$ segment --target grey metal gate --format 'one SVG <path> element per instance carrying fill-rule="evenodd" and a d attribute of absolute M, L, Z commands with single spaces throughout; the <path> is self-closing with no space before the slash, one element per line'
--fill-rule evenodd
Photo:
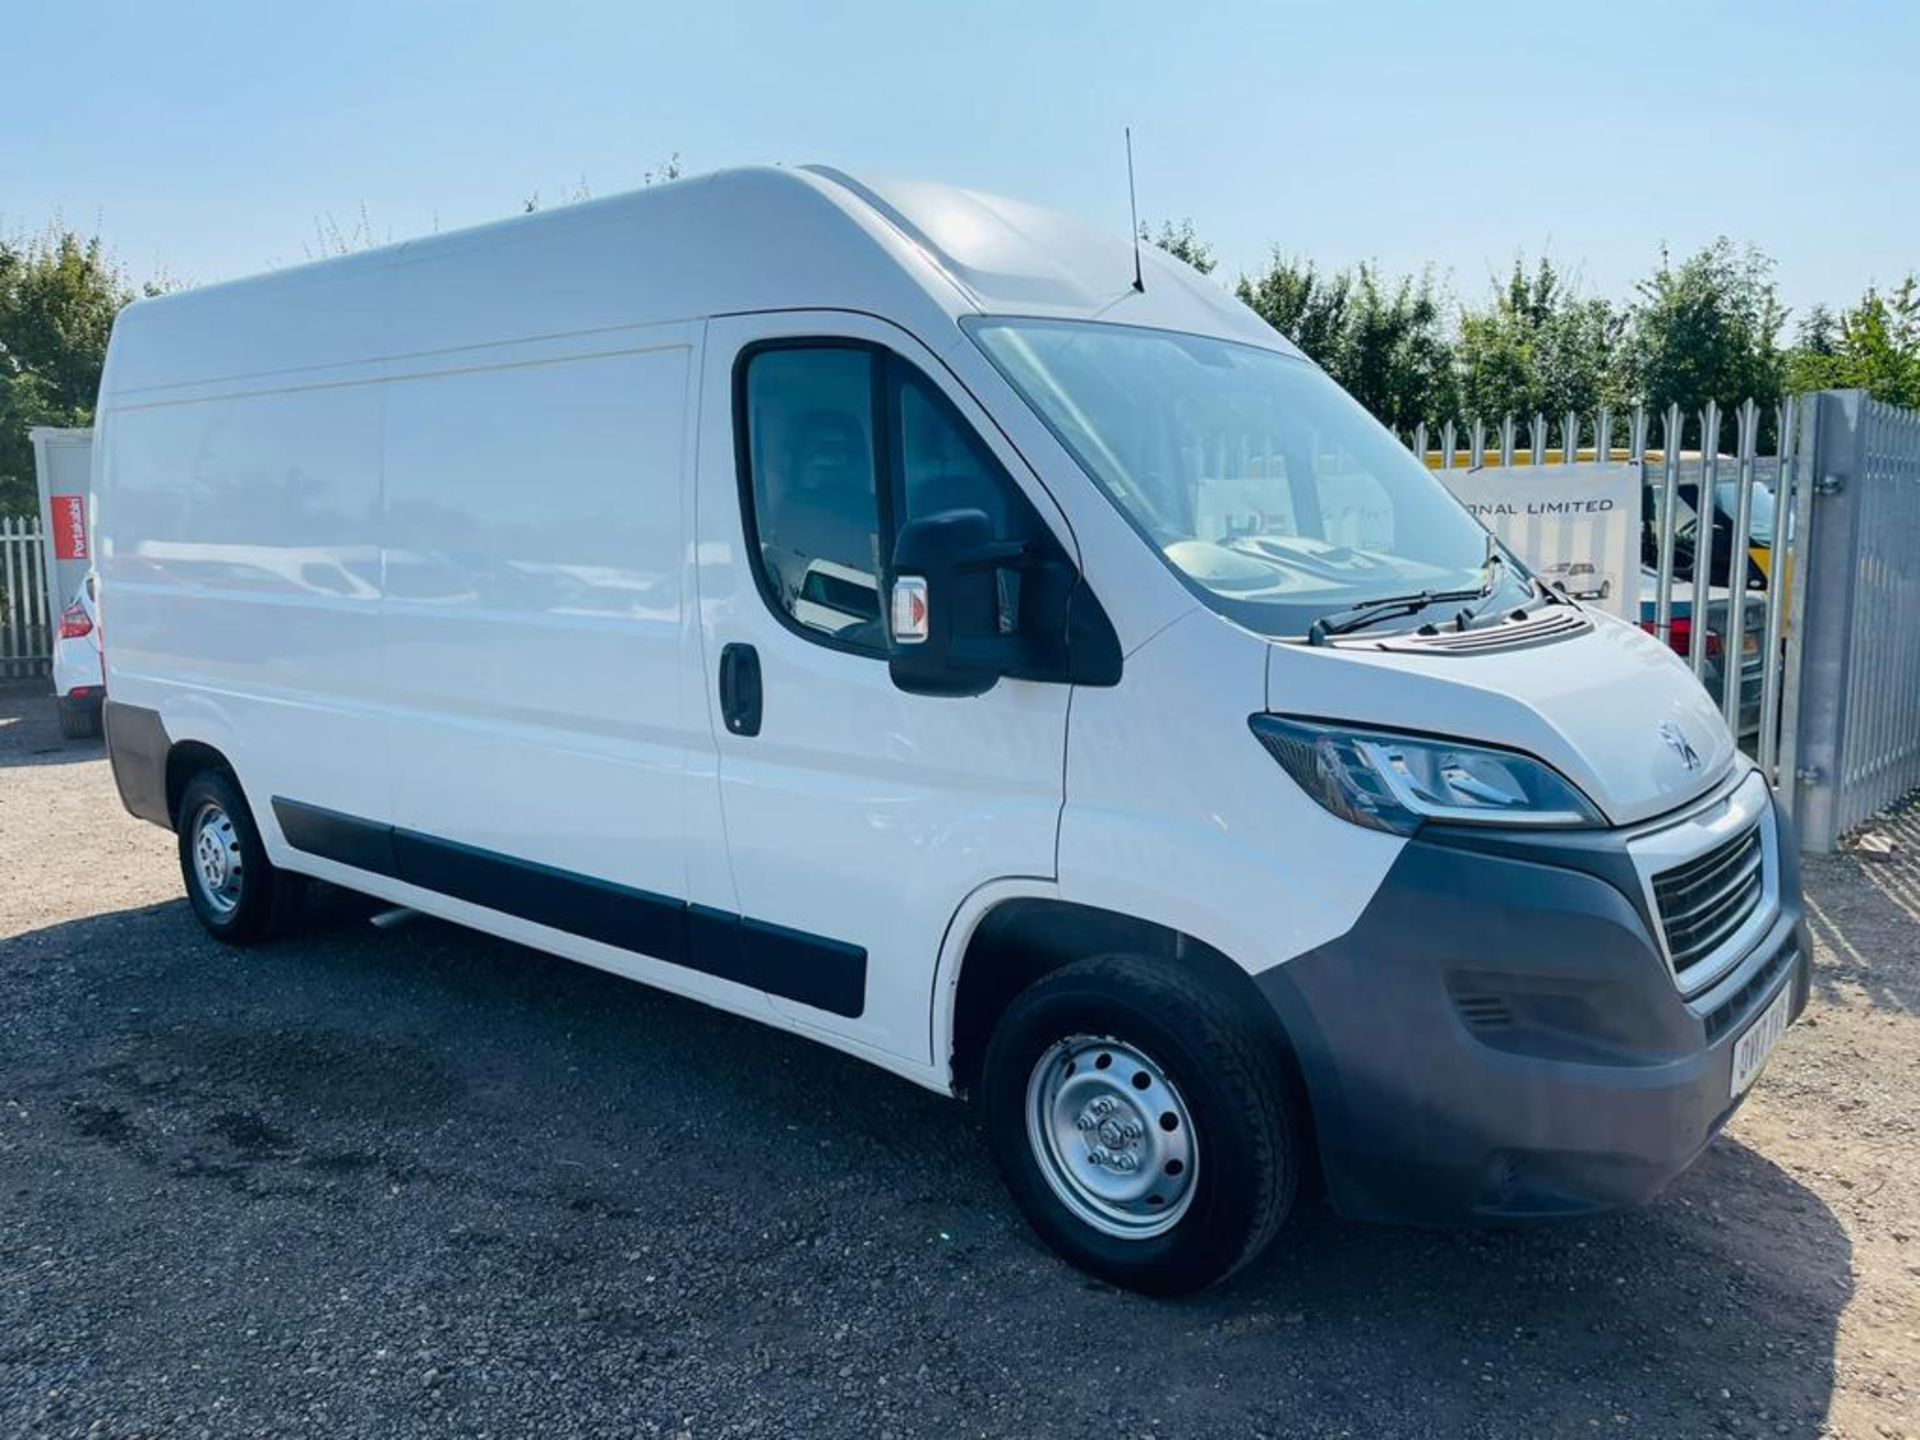
<path fill-rule="evenodd" d="M 1796 396 L 1766 411 L 1749 401 L 1726 417 L 1738 435 L 1733 454 L 1722 454 L 1723 415 L 1713 403 L 1697 414 L 1632 412 L 1455 423 L 1415 430 L 1410 442 L 1432 468 L 1535 466 L 1592 459 L 1632 461 L 1646 478 L 1648 559 L 1641 624 L 1688 659 L 1793 816 L 1805 851 L 1829 852 L 1844 834 L 1920 786 L 1920 413 L 1872 401 L 1856 390 Z M 1732 545 L 1725 585 L 1711 585 L 1697 528 L 1723 491 L 1728 530 L 1765 554 L 1766 588 L 1748 589 L 1741 543 Z M 1762 503 L 1771 511 L 1771 532 L 1759 537 L 1750 524 Z M 1683 604 L 1694 608 L 1687 630 L 1681 630 Z M 1697 623 L 1702 602 L 1712 623 Z M 1761 453 L 1768 433 L 1774 454 Z"/>
<path fill-rule="evenodd" d="M 1795 466 L 1795 516 L 1800 536 L 1790 604 L 1800 618 L 1788 654 L 1787 687 L 1799 703 L 1787 709 L 1782 754 L 1794 757 L 1792 776 L 1782 774 L 1782 794 L 1790 795 L 1803 849 L 1830 852 L 1842 835 L 1920 785 L 1920 413 L 1873 401 L 1858 390 L 1806 396 Z"/>

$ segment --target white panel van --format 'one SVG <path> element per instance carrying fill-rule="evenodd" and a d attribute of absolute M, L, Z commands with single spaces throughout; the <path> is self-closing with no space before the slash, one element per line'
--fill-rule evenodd
<path fill-rule="evenodd" d="M 811 169 L 743 169 L 133 305 L 115 327 L 100 403 L 96 468 L 112 765 L 127 808 L 176 832 L 187 895 L 213 936 L 251 943 L 294 921 L 311 877 L 627 975 L 818 1039 L 927 1086 L 973 1097 L 1016 1201 L 1048 1244 L 1098 1276 L 1157 1293 L 1209 1284 L 1261 1251 L 1311 1174 L 1349 1216 L 1497 1221 L 1581 1213 L 1647 1198 L 1689 1162 L 1731 1113 L 1807 993 L 1807 947 L 1792 843 L 1759 776 L 1684 665 L 1654 640 L 1534 580 L 1387 433 L 1256 315 L 1173 259 L 1088 230 L 1050 212 L 974 192 Z"/>

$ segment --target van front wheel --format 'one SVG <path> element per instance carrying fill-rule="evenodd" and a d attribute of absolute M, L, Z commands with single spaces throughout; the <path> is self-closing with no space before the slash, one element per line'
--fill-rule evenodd
<path fill-rule="evenodd" d="M 1265 1248 L 1289 1211 L 1298 1180 L 1298 1130 L 1289 1074 L 1271 1042 L 1204 980 L 1135 956 L 1106 956 L 1076 962 L 1042 978 L 1013 1001 L 995 1029 L 985 1061 L 982 1094 L 990 1145 L 1017 1203 L 1044 1241 L 1075 1265 L 1117 1285 L 1156 1294 L 1187 1293 L 1217 1282 Z"/>
<path fill-rule="evenodd" d="M 286 929 L 301 906 L 302 878 L 279 870 L 268 861 L 261 838 L 238 782 L 224 769 L 206 769 L 193 776 L 183 788 L 175 817 L 180 865 L 189 900 L 204 928 L 217 940 L 236 945 L 251 944 Z"/>

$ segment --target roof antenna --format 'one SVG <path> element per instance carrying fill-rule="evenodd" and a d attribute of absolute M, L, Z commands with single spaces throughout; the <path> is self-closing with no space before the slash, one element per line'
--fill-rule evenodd
<path fill-rule="evenodd" d="M 1124 129 L 1127 162 L 1134 262 L 1133 288 L 1136 292 L 1145 293 L 1141 266 L 1140 237 L 1135 186 L 1133 154 L 1131 140 L 1131 130 L 1129 126 Z"/>

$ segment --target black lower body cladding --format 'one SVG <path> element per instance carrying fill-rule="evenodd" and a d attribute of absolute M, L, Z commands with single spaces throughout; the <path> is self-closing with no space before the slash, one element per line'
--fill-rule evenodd
<path fill-rule="evenodd" d="M 171 829 L 174 823 L 167 795 L 167 760 L 171 742 L 157 711 L 108 699 L 104 707 L 104 722 L 110 763 L 119 794 L 126 809 L 138 818 Z"/>
<path fill-rule="evenodd" d="M 1345 936 L 1256 977 L 1293 1038 L 1308 1090 L 1329 1190 L 1337 1209 L 1351 1217 L 1406 1222 L 1506 1221 L 1585 1213 L 1647 1200 L 1692 1161 L 1738 1106 L 1732 1091 L 1733 1050 L 1747 1025 L 1790 986 L 1795 1017 L 1805 1005 L 1810 954 L 1792 840 L 1781 826 L 1777 915 L 1764 937 L 1708 990 L 1688 1002 L 1676 987 L 1631 879 L 1624 841 L 1611 837 L 1579 843 L 1439 832 L 1410 840 L 1357 924 Z"/>
<path fill-rule="evenodd" d="M 862 947 L 446 839 L 276 796 L 272 811 L 287 843 L 297 850 L 591 940 L 709 974 L 840 1015 L 858 1018 L 865 1008 L 867 954 Z"/>

